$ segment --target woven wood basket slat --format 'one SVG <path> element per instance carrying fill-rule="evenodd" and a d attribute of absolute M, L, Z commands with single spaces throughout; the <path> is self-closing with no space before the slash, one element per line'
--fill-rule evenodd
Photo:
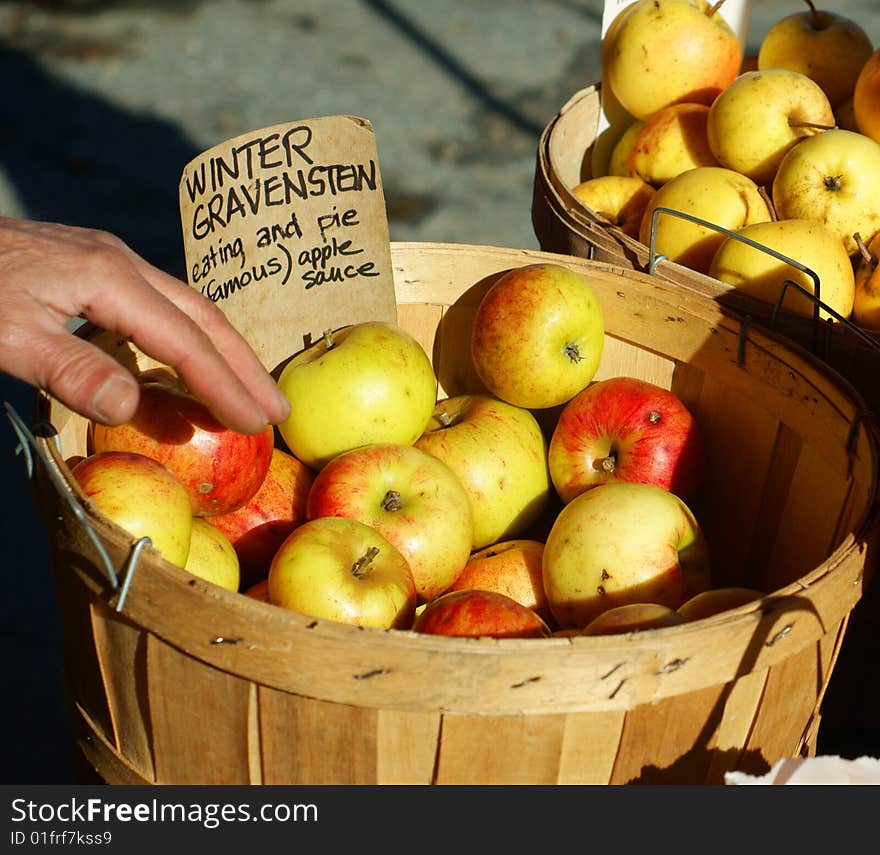
<path fill-rule="evenodd" d="M 505 270 L 537 260 L 564 263 L 588 277 L 606 316 L 607 345 L 599 375 L 641 375 L 679 391 L 706 428 L 710 481 L 693 505 L 712 545 L 720 584 L 756 583 L 768 591 L 762 600 L 692 624 L 622 636 L 528 640 L 439 638 L 400 631 L 362 630 L 280 609 L 197 580 L 150 549 L 141 552 L 122 605 L 82 520 L 97 534 L 121 580 L 134 547 L 131 537 L 97 513 L 70 477 L 70 462 L 88 452 L 85 421 L 43 396 L 35 416 L 55 427 L 36 438 L 48 465 L 36 469 L 32 490 L 50 530 L 55 580 L 68 644 L 65 653 L 74 734 L 84 758 L 105 781 L 123 783 L 534 783 L 719 782 L 727 769 L 766 770 L 779 758 L 812 752 L 821 696 L 876 547 L 878 449 L 875 423 L 856 389 L 795 343 L 741 321 L 716 303 L 626 267 L 537 251 L 441 244 L 392 244 L 400 321 L 422 341 L 433 360 L 440 388 L 449 394 L 477 389 L 466 337 L 481 293 Z M 131 365 L 150 363 L 113 336 L 95 334 L 94 340 Z"/>

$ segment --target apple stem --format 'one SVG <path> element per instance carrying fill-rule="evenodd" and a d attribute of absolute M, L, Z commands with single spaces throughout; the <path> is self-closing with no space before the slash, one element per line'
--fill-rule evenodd
<path fill-rule="evenodd" d="M 602 458 L 598 458 L 594 460 L 592 465 L 595 470 L 600 470 L 608 474 L 610 474 L 614 472 L 616 465 L 616 455 L 612 454 Z"/>
<path fill-rule="evenodd" d="M 810 11 L 810 22 L 813 30 L 817 30 L 821 29 L 820 21 L 816 7 L 812 1 L 813 0 L 804 0 Z"/>
<path fill-rule="evenodd" d="M 855 242 L 858 250 L 861 256 L 868 265 L 872 264 L 877 261 L 872 254 L 864 242 L 859 232 L 855 232 L 853 236 Z"/>
<path fill-rule="evenodd" d="M 403 508 L 399 491 L 393 490 L 388 490 L 381 504 L 382 508 L 387 511 L 397 511 Z"/>
<path fill-rule="evenodd" d="M 334 339 L 333 332 L 330 328 L 323 331 L 323 337 L 325 341 L 327 348 L 330 349 L 334 347 Z"/>
<path fill-rule="evenodd" d="M 354 562 L 351 572 L 358 579 L 366 577 L 366 568 L 371 564 L 373 560 L 379 553 L 379 549 L 374 546 L 370 546 L 363 555 Z"/>
<path fill-rule="evenodd" d="M 719 0 L 707 9 L 706 14 L 710 19 L 719 11 L 726 1 L 727 0 Z"/>
<path fill-rule="evenodd" d="M 566 343 L 564 350 L 570 362 L 575 363 L 580 361 L 584 358 L 580 354 L 577 344 L 573 343 Z"/>
<path fill-rule="evenodd" d="M 789 120 L 789 126 L 792 128 L 811 128 L 826 131 L 835 129 L 837 125 L 830 125 L 806 121 L 797 121 Z"/>
<path fill-rule="evenodd" d="M 444 410 L 436 414 L 436 418 L 442 427 L 449 427 L 453 422 L 452 417 Z"/>
<path fill-rule="evenodd" d="M 758 193 L 767 205 L 772 221 L 778 221 L 778 215 L 774 205 L 770 194 L 765 186 L 761 185 L 758 189 Z"/>

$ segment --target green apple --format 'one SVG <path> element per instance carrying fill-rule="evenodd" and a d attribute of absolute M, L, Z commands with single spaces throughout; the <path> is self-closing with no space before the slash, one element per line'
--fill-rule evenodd
<path fill-rule="evenodd" d="M 742 61 L 743 51 L 736 34 L 717 9 L 718 4 L 711 5 L 703 0 L 637 0 L 619 14 L 603 41 L 603 67 L 604 81 L 624 109 L 635 118 L 644 119 L 670 104 L 688 101 L 709 104 L 735 79 Z"/>
<path fill-rule="evenodd" d="M 457 476 L 469 497 L 473 514 L 473 548 L 481 548 L 501 540 L 519 536 L 532 525 L 548 505 L 552 492 L 547 460 L 547 441 L 536 418 L 530 411 L 487 395 L 475 394 L 455 396 L 438 402 L 433 418 L 415 446 L 443 461 Z"/>
<path fill-rule="evenodd" d="M 856 233 L 868 240 L 880 230 L 880 144 L 863 134 L 842 129 L 834 129 L 802 141 L 788 152 L 780 164 L 772 185 L 772 199 L 779 219 L 799 218 L 816 220 L 823 223 L 843 241 L 849 255 L 857 252 Z"/>
<path fill-rule="evenodd" d="M 489 392 L 504 401 L 527 409 L 545 409 L 567 402 L 590 382 L 598 369 L 604 344 L 604 319 L 601 308 L 586 278 L 561 264 L 538 262 L 509 270 L 491 285 L 480 301 L 473 324 L 471 354 L 476 372 Z"/>
<path fill-rule="evenodd" d="M 416 602 L 415 586 L 411 570 L 404 556 L 377 530 L 356 520 L 342 517 L 326 517 L 305 522 L 288 535 L 271 562 L 268 579 L 268 602 L 318 618 L 368 627 L 409 629 L 413 620 Z"/>
<path fill-rule="evenodd" d="M 711 104 L 707 121 L 707 132 L 709 144 L 719 164 L 747 176 L 759 185 L 769 187 L 782 159 L 789 150 L 802 140 L 821 133 L 835 126 L 835 118 L 831 104 L 820 85 L 802 73 L 784 68 L 772 68 L 743 73 Z"/>
<path fill-rule="evenodd" d="M 657 208 L 664 208 L 684 213 L 729 230 L 736 230 L 746 225 L 772 219 L 772 212 L 758 185 L 746 176 L 728 168 L 707 166 L 689 170 L 672 179 L 658 189 L 647 208 L 641 225 L 639 239 L 643 244 L 650 245 L 652 227 L 656 226 L 654 252 L 699 273 L 706 273 L 716 250 L 726 236 L 721 232 L 667 213 L 658 214 L 654 225 L 654 213 Z"/>
<path fill-rule="evenodd" d="M 437 383 L 430 360 L 418 341 L 396 324 L 367 320 L 327 334 L 287 362 L 278 377 L 278 385 L 291 404 L 291 415 L 277 428 L 291 453 L 308 466 L 317 470 L 334 456 L 358 446 L 379 442 L 412 443 L 420 436 L 432 415 L 437 395 Z"/>
<path fill-rule="evenodd" d="M 843 317 L 848 319 L 853 307 L 855 287 L 853 265 L 840 237 L 818 221 L 807 219 L 783 219 L 764 223 L 757 223 L 738 230 L 738 234 L 805 266 L 819 277 L 819 300 Z M 811 276 L 771 254 L 732 237 L 727 237 L 719 247 L 710 266 L 709 275 L 741 291 L 775 306 L 781 294 L 785 282 L 790 279 L 810 294 L 814 293 L 815 284 Z M 815 301 L 795 288 L 787 286 L 782 306 L 786 311 L 812 318 L 816 307 Z M 829 318 L 828 312 L 822 307 L 820 317 Z"/>
<path fill-rule="evenodd" d="M 181 481 L 168 469 L 153 459 L 137 453 L 109 451 L 92 454 L 82 459 L 72 468 L 72 474 L 90 502 L 106 517 L 124 529 L 136 539 L 149 536 L 152 545 L 170 562 L 182 567 L 186 564 L 190 548 L 193 516 L 189 493 Z"/>
<path fill-rule="evenodd" d="M 389 443 L 378 443 L 359 447 L 336 456 L 317 473 L 307 499 L 307 517 L 311 519 L 333 516 L 355 519 L 376 529 L 405 556 L 411 569 L 420 603 L 429 600 L 446 590 L 461 572 L 469 557 L 473 542 L 473 520 L 470 499 L 459 479 L 449 466 L 438 458 L 415 446 Z"/>
<path fill-rule="evenodd" d="M 204 518 L 195 517 L 193 521 L 189 554 L 184 567 L 192 574 L 233 592 L 237 592 L 240 584 L 240 567 L 238 557 L 232 545 L 226 535 Z"/>
<path fill-rule="evenodd" d="M 812 0 L 805 0 L 808 8 L 790 14 L 776 21 L 766 32 L 758 47 L 758 69 L 785 68 L 797 71 L 808 76 L 821 86 L 831 104 L 835 108 L 852 95 L 861 68 L 873 52 L 871 39 L 862 27 L 854 20 L 836 12 L 817 9 Z"/>
<path fill-rule="evenodd" d="M 710 587 L 709 554 L 702 530 L 688 505 L 674 494 L 652 484 L 617 482 L 597 486 L 579 495 L 564 506 L 556 518 L 546 540 L 542 563 L 542 577 L 550 609 L 560 628 L 585 627 L 603 611 L 628 603 L 656 603 L 674 610 L 695 594 Z"/>

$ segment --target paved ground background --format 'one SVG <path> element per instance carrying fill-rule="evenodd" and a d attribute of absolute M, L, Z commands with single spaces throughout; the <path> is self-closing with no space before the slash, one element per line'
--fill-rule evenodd
<path fill-rule="evenodd" d="M 0 213 L 110 229 L 163 269 L 180 275 L 183 257 L 177 208 L 177 184 L 184 165 L 199 152 L 229 137 L 279 122 L 342 112 L 368 118 L 375 127 L 392 239 L 464 242 L 536 247 L 530 216 L 536 145 L 541 130 L 573 92 L 598 79 L 601 0 L 329 0 L 159 0 L 0 2 Z M 15 439 L 8 425 L 0 427 L 0 474 L 3 486 L 0 545 L 7 595 L 0 599 L 0 643 L 6 652 L 2 780 L 9 783 L 64 783 L 72 780 L 60 684 L 60 632 L 48 571 L 48 549 L 43 528 L 29 498 L 22 462 L 14 456 Z M 874 0 L 829 0 L 821 5 L 855 18 L 880 46 L 880 5 Z M 752 13 L 748 49 L 753 50 L 771 22 L 804 6 L 796 0 L 763 0 Z M 29 413 L 30 390 L 0 377 L 0 395 L 21 413 Z M 859 743 L 846 747 L 854 751 L 871 748 Z"/>

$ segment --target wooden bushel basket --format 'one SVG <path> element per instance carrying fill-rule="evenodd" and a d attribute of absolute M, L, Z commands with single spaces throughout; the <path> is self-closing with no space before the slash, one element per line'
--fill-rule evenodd
<path fill-rule="evenodd" d="M 600 84 L 592 84 L 574 94 L 544 128 L 538 143 L 532 210 L 533 229 L 542 250 L 613 263 L 653 274 L 687 292 L 701 295 L 785 335 L 820 357 L 853 383 L 876 413 L 880 410 L 880 340 L 849 322 L 825 322 L 819 320 L 818 313 L 813 318 L 796 315 L 741 292 L 727 284 L 658 255 L 648 246 L 635 239 L 578 200 L 571 191 L 577 184 L 591 177 L 594 146 L 604 149 L 608 146 L 599 132 L 602 107 Z"/>
<path fill-rule="evenodd" d="M 768 592 L 762 600 L 690 624 L 617 636 L 534 639 L 462 639 L 377 630 L 318 620 L 215 587 L 176 567 L 97 513 L 72 479 L 68 461 L 86 453 L 87 422 L 46 396 L 39 397 L 30 445 L 37 454 L 30 484 L 50 534 L 53 573 L 64 627 L 66 679 L 73 738 L 84 760 L 107 782 L 129 784 L 294 784 L 721 783 L 727 770 L 766 772 L 777 759 L 814 754 L 822 701 L 854 605 L 858 603 L 876 544 L 878 453 L 874 423 L 857 391 L 822 362 L 771 332 L 742 324 L 715 302 L 682 293 L 638 271 L 544 252 L 462 245 L 393 243 L 392 251 L 399 320 L 432 355 L 441 395 L 479 389 L 466 345 L 476 305 L 489 283 L 510 268 L 537 261 L 564 263 L 587 277 L 605 313 L 606 344 L 599 376 L 627 374 L 656 382 L 680 394 L 704 427 L 711 471 L 703 493 L 691 503 L 712 547 L 715 585 L 745 584 Z M 105 333 L 88 335 L 127 364 L 148 365 L 128 344 Z"/>

